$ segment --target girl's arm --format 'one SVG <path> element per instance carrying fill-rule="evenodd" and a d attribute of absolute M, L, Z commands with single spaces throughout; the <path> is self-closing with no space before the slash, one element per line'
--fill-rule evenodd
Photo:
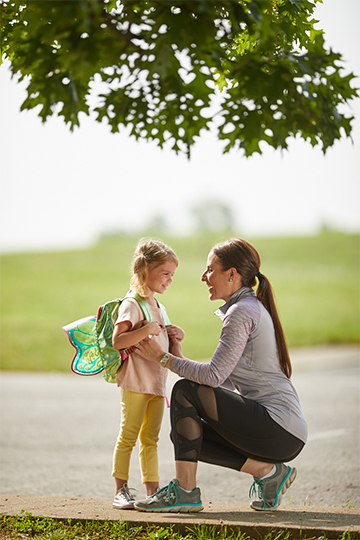
<path fill-rule="evenodd" d="M 181 341 L 183 340 L 185 336 L 185 332 L 184 331 L 181 327 L 174 325 L 167 325 L 166 328 L 168 334 L 170 338 L 174 340 Z"/>
<path fill-rule="evenodd" d="M 173 356 L 182 358 L 183 356 L 182 351 L 181 342 L 175 339 L 175 340 L 170 339 L 169 351 Z"/>
<path fill-rule="evenodd" d="M 169 352 L 173 355 L 177 357 L 183 357 L 182 353 L 181 342 L 184 338 L 185 334 L 184 330 L 180 327 L 175 325 L 167 325 L 166 328 L 168 335 L 170 339 Z"/>
<path fill-rule="evenodd" d="M 112 340 L 112 344 L 114 348 L 119 350 L 128 348 L 136 344 L 143 339 L 149 335 L 159 335 L 161 330 L 159 325 L 157 322 L 153 322 L 143 321 L 143 326 L 135 330 L 130 330 L 132 326 L 131 321 L 123 321 L 116 324 L 114 328 Z"/>

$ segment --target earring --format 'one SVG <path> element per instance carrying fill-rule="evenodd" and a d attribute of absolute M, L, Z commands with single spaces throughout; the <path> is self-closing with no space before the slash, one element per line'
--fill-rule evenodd
<path fill-rule="evenodd" d="M 229 281 L 232 282 L 233 280 L 233 278 L 229 278 Z"/>

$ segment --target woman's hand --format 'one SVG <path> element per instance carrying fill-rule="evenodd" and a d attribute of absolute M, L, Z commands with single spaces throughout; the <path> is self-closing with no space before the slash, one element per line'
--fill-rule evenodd
<path fill-rule="evenodd" d="M 163 350 L 161 346 L 149 337 L 144 338 L 136 347 L 138 353 L 143 357 L 148 360 L 152 361 L 159 364 L 161 359 L 167 351 Z"/>

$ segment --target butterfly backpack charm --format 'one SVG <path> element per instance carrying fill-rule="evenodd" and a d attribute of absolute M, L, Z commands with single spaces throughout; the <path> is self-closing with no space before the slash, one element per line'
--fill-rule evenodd
<path fill-rule="evenodd" d="M 123 363 L 133 351 L 132 347 L 119 351 L 112 346 L 112 339 L 113 331 L 118 314 L 119 307 L 122 301 L 126 298 L 134 298 L 138 303 L 143 313 L 145 321 L 153 322 L 153 315 L 150 307 L 147 301 L 137 293 L 132 293 L 127 295 L 124 299 L 116 299 L 108 302 L 100 306 L 96 316 L 88 316 L 68 324 L 62 328 L 67 334 L 70 342 L 77 351 L 72 361 L 71 366 L 72 371 L 79 375 L 88 376 L 95 375 L 103 371 L 103 375 L 106 381 L 114 383 L 117 371 Z M 171 324 L 165 309 L 159 302 L 162 318 L 165 325 Z"/>
<path fill-rule="evenodd" d="M 95 375 L 101 372 L 104 368 L 101 361 L 100 353 L 98 349 L 95 330 L 96 320 L 96 316 L 89 316 L 73 322 L 63 327 L 63 329 L 67 334 L 70 342 L 76 350 L 71 366 L 73 372 L 80 375 Z"/>

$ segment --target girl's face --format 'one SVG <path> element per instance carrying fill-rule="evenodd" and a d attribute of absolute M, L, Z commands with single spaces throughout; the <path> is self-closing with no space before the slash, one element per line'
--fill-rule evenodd
<path fill-rule="evenodd" d="M 201 280 L 207 284 L 211 301 L 220 299 L 226 302 L 229 300 L 233 293 L 233 281 L 229 281 L 229 270 L 223 271 L 218 257 L 211 251 L 207 260 L 207 269 L 202 273 Z"/>
<path fill-rule="evenodd" d="M 168 261 L 154 268 L 149 267 L 147 277 L 146 284 L 149 290 L 154 293 L 158 293 L 163 294 L 166 290 L 168 286 L 172 283 L 172 279 L 174 275 L 177 265 L 175 261 Z"/>

